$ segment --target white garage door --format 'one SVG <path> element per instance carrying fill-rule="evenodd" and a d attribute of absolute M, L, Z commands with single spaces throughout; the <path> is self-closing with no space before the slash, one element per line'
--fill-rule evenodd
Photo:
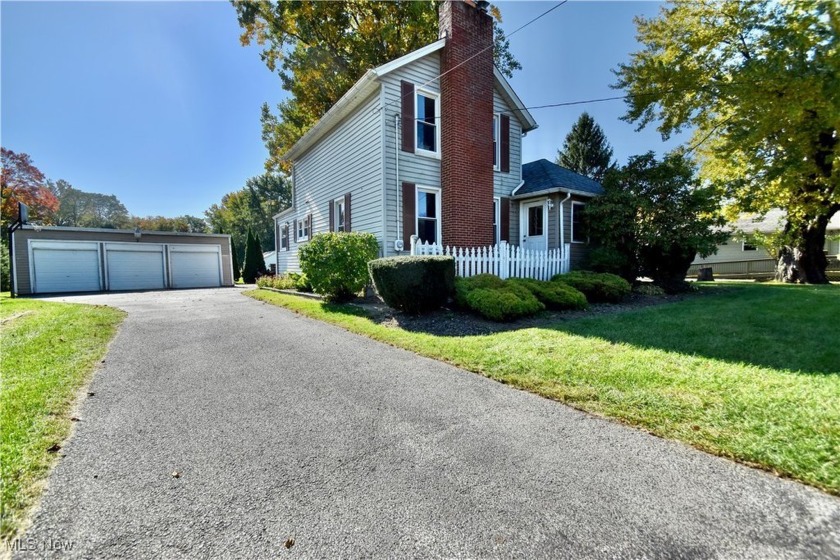
<path fill-rule="evenodd" d="M 222 285 L 221 262 L 221 248 L 217 245 L 169 245 L 172 288 L 218 287 Z"/>
<path fill-rule="evenodd" d="M 31 241 L 30 246 L 30 257 L 33 293 L 82 292 L 102 290 L 101 277 L 99 243 L 93 242 Z"/>
<path fill-rule="evenodd" d="M 105 250 L 108 284 L 108 289 L 113 291 L 126 290 L 152 290 L 165 288 L 164 248 L 162 244 L 130 243 L 105 243 Z"/>

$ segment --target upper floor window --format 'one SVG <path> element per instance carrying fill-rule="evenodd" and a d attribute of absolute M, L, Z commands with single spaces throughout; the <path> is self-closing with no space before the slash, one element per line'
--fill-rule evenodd
<path fill-rule="evenodd" d="M 280 233 L 281 244 L 281 248 L 285 250 L 289 250 L 290 245 L 289 240 L 289 224 L 285 224 L 280 228 L 281 234 Z"/>
<path fill-rule="evenodd" d="M 493 119 L 493 166 L 496 171 L 500 170 L 500 162 L 501 158 L 500 149 L 500 140 L 501 136 L 500 129 L 500 114 L 494 114 Z"/>
<path fill-rule="evenodd" d="M 307 215 L 301 219 L 297 220 L 297 241 L 304 241 L 308 240 L 310 235 L 311 221 L 311 215 Z"/>
<path fill-rule="evenodd" d="M 421 153 L 425 152 L 437 155 L 439 143 L 439 95 L 422 90 L 418 90 L 416 94 L 415 114 L 416 132 L 416 148 L 417 152 Z"/>

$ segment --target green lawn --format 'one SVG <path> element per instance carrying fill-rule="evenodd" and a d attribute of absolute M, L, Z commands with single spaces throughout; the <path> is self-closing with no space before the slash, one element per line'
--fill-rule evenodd
<path fill-rule="evenodd" d="M 266 291 L 250 291 L 249 295 L 346 328 L 352 331 L 435 358 L 507 383 L 714 453 L 767 469 L 840 495 L 840 286 L 794 286 L 771 284 L 718 284 L 701 286 L 705 294 L 679 302 L 617 314 L 593 315 L 540 328 L 526 328 L 482 336 L 444 337 L 381 326 L 366 318 L 358 308 L 330 304 Z"/>
<path fill-rule="evenodd" d="M 55 445 L 60 445 L 69 433 L 71 426 L 71 410 L 79 390 L 90 378 L 96 364 L 100 361 L 124 316 L 123 312 L 102 306 L 88 306 L 54 303 L 28 299 L 10 299 L 6 292 L 0 298 L 0 340 L 2 387 L 0 394 L 0 466 L 2 477 L 0 496 L 0 538 L 9 539 L 19 529 L 28 509 L 35 503 L 51 466 L 59 452 L 49 450 Z"/>

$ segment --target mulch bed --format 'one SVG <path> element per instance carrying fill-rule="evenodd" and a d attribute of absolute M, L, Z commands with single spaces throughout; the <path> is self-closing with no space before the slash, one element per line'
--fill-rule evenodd
<path fill-rule="evenodd" d="M 390 308 L 376 295 L 354 301 L 353 305 L 365 310 L 371 320 L 387 327 L 442 336 L 475 336 L 520 329 L 545 327 L 565 321 L 608 314 L 621 313 L 637 309 L 672 303 L 691 298 L 704 297 L 704 292 L 691 292 L 683 294 L 654 296 L 632 293 L 621 304 L 594 304 L 584 311 L 545 311 L 534 316 L 507 323 L 497 323 L 472 314 L 445 308 L 435 312 L 416 316 L 403 313 Z"/>

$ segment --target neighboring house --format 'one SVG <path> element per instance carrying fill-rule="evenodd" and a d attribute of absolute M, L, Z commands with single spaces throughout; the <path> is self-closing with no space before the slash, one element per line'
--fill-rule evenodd
<path fill-rule="evenodd" d="M 383 256 L 408 254 L 412 234 L 424 242 L 461 247 L 489 246 L 501 241 L 536 249 L 571 246 L 572 262 L 582 259 L 586 241 L 580 234 L 585 201 L 602 191 L 597 183 L 545 160 L 521 165 L 521 139 L 538 125 L 493 62 L 493 18 L 470 2 L 442 2 L 440 9 L 440 40 L 367 72 L 283 157 L 292 164 L 293 206 L 275 216 L 277 271 L 299 270 L 298 249 L 317 233 L 331 231 L 364 231 L 376 235 Z"/>
<path fill-rule="evenodd" d="M 785 212 L 779 209 L 773 209 L 762 218 L 758 219 L 751 215 L 744 215 L 726 227 L 733 233 L 725 243 L 717 246 L 717 252 L 705 258 L 696 257 L 688 271 L 688 275 L 695 275 L 699 268 L 711 267 L 717 277 L 754 277 L 773 276 L 777 262 L 765 248 L 749 242 L 750 235 L 757 233 L 767 234 L 784 229 L 785 223 Z M 840 256 L 840 214 L 836 214 L 828 224 L 826 241 L 824 249 L 830 261 L 830 267 L 834 268 Z"/>

